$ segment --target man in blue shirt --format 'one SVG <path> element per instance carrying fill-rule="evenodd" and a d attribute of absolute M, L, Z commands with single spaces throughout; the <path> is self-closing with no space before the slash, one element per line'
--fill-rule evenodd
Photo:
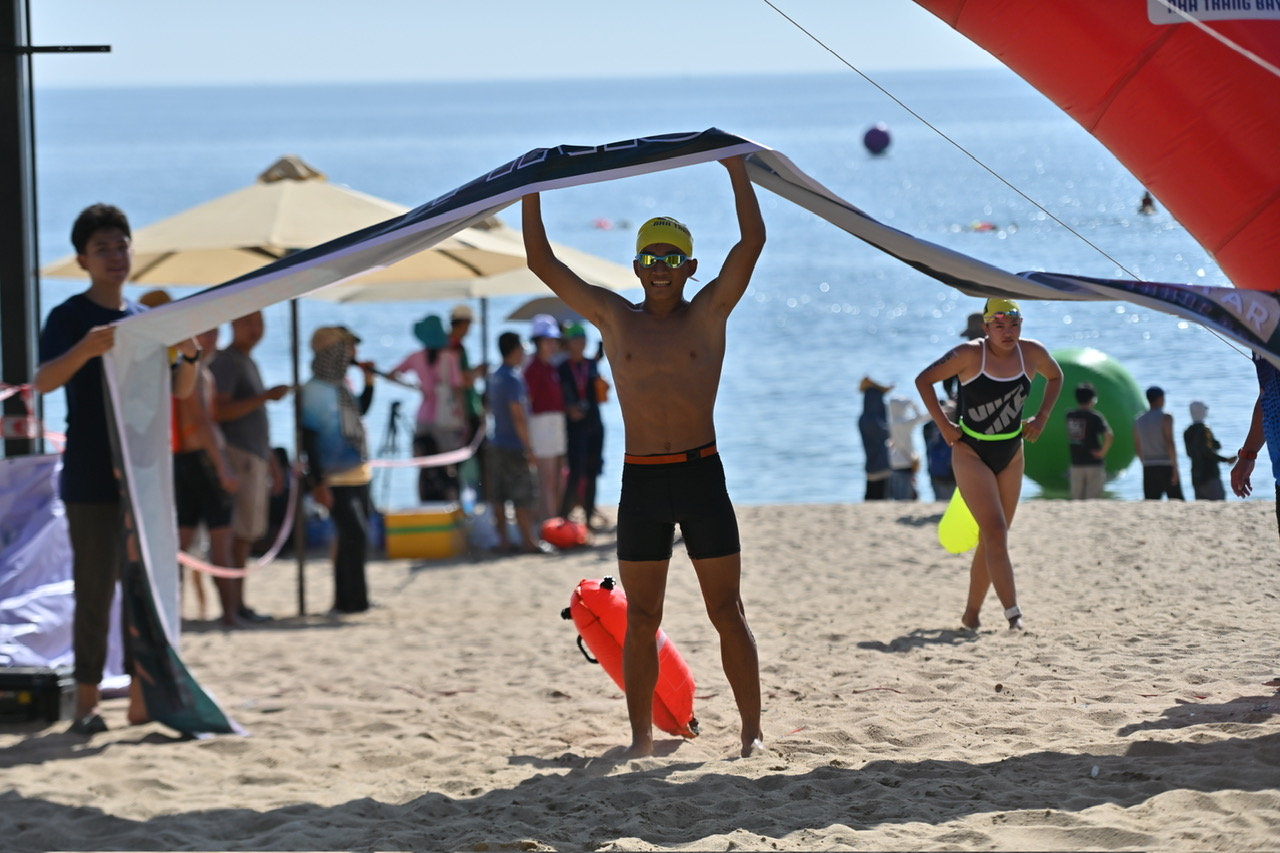
<path fill-rule="evenodd" d="M 1280 371 L 1269 361 L 1255 354 L 1253 357 L 1260 385 L 1259 395 L 1255 405 L 1249 432 L 1238 453 L 1237 460 L 1231 471 L 1231 482 L 1233 493 L 1242 498 L 1248 497 L 1252 491 L 1251 477 L 1259 451 L 1265 442 L 1269 450 L 1272 466 L 1272 474 L 1276 481 L 1277 507 L 1277 524 L 1280 529 Z"/>
<path fill-rule="evenodd" d="M 498 345 L 503 364 L 488 378 L 487 389 L 494 425 L 493 434 L 489 441 L 488 457 L 490 484 L 489 494 L 500 551 L 516 550 L 509 540 L 506 519 L 506 504 L 508 500 L 513 506 L 521 539 L 520 550 L 527 552 L 538 552 L 533 530 L 537 491 L 532 467 L 535 463 L 529 429 L 529 399 L 527 386 L 521 371 L 525 355 L 523 345 L 517 333 L 508 332 L 499 336 Z"/>

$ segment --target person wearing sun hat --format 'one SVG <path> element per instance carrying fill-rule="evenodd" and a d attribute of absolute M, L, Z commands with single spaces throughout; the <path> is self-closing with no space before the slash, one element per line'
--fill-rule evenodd
<path fill-rule="evenodd" d="M 374 386 L 371 368 L 365 365 L 365 386 L 358 401 L 347 387 L 347 371 L 356 361 L 356 347 L 361 339 L 344 326 L 319 327 L 312 335 L 313 376 L 301 390 L 302 443 L 306 465 L 306 482 L 318 503 L 328 509 L 335 526 L 335 545 L 333 558 L 334 602 L 331 613 L 336 615 L 362 612 L 370 608 L 365 571 L 370 534 L 370 486 L 372 475 L 363 417 L 372 402 Z"/>
<path fill-rule="evenodd" d="M 625 691 L 632 738 L 626 757 L 653 755 L 652 702 L 658 675 L 657 641 L 676 523 L 699 580 L 706 608 L 719 635 L 722 663 L 741 717 L 741 756 L 753 755 L 763 748 L 758 653 L 741 598 L 741 548 L 737 522 L 716 443 L 714 410 L 724 358 L 729 316 L 744 294 L 765 242 L 766 229 L 743 156 L 721 160 L 729 173 L 739 234 L 717 276 L 688 298 L 684 290 L 699 269 L 690 228 L 668 215 L 651 218 L 638 230 L 633 269 L 644 291 L 644 300 L 634 304 L 616 292 L 589 284 L 557 258 L 546 234 L 538 194 L 523 197 L 523 231 L 528 267 L 574 310 L 597 326 L 609 355 L 625 428 L 621 500 L 618 508 L 617 547 L 619 574 L 628 594 L 628 628 L 623 650 Z"/>
<path fill-rule="evenodd" d="M 946 441 L 952 446 L 952 465 L 958 490 L 977 523 L 980 537 L 971 565 L 968 597 L 961 623 L 969 631 L 980 628 L 979 613 L 990 589 L 994 587 L 1011 630 L 1024 627 L 1008 546 L 1008 532 L 1020 495 L 1024 469 L 1023 438 L 1034 442 L 1042 432 L 1061 391 L 1063 372 L 1042 343 L 1022 337 L 1022 314 L 1019 304 L 1010 298 L 988 298 L 982 312 L 984 337 L 958 345 L 916 376 L 916 388 Z M 933 386 L 951 377 L 957 377 L 960 383 L 955 422 L 944 410 Z M 1036 373 L 1046 377 L 1044 399 L 1037 414 L 1028 420 L 1022 419 L 1025 403 Z"/>
<path fill-rule="evenodd" d="M 864 493 L 864 501 L 887 500 L 889 496 L 889 484 L 893 473 L 890 461 L 889 444 L 891 436 L 885 396 L 894 386 L 880 384 L 866 375 L 860 383 L 859 390 L 863 395 L 863 409 L 858 421 L 859 430 L 864 448 L 866 483 Z"/>
<path fill-rule="evenodd" d="M 465 414 L 465 382 L 458 351 L 450 346 L 450 339 L 439 316 L 431 314 L 414 323 L 413 333 L 423 348 L 409 354 L 390 372 L 393 379 L 410 372 L 414 373 L 423 396 L 416 414 L 412 452 L 419 458 L 457 449 L 465 444 L 466 421 Z M 424 465 L 418 469 L 418 499 L 423 502 L 457 500 L 459 496 L 457 465 L 440 466 Z"/>
<path fill-rule="evenodd" d="M 540 314 L 533 317 L 531 338 L 536 350 L 524 369 L 524 378 L 527 385 L 531 412 L 529 426 L 538 477 L 539 517 L 543 521 L 556 516 L 559 510 L 564 486 L 562 476 L 567 448 L 567 435 L 564 391 L 560 381 L 557 362 L 562 336 L 558 323 L 550 314 Z"/>

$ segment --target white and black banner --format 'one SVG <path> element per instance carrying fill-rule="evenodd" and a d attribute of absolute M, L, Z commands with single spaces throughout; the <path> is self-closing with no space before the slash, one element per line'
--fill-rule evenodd
<path fill-rule="evenodd" d="M 139 627 L 135 656 L 145 670 L 143 684 L 152 717 L 182 732 L 197 734 L 240 730 L 186 670 L 177 652 L 179 622 L 169 423 L 167 347 L 218 324 L 394 263 L 494 214 L 528 194 L 606 181 L 745 155 L 751 180 L 918 270 L 970 295 L 1032 299 L 1129 301 L 1202 323 L 1280 364 L 1276 333 L 1280 304 L 1273 294 L 1225 288 L 1118 282 L 1036 273 L 1018 276 L 882 224 L 800 171 L 786 156 L 763 145 L 713 128 L 702 132 L 663 135 L 600 145 L 535 149 L 403 215 L 269 264 L 253 273 L 120 322 L 114 349 L 104 358 L 113 410 L 113 423 L 131 534 L 126 596 Z M 435 299 L 429 282 L 422 287 L 421 300 Z"/>

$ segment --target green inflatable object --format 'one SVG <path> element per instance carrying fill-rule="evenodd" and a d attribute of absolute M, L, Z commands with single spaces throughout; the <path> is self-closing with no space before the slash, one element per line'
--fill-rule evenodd
<path fill-rule="evenodd" d="M 1099 350 L 1086 347 L 1058 350 L 1051 353 L 1063 370 L 1064 376 L 1062 391 L 1049 422 L 1037 442 L 1024 444 L 1026 475 L 1040 485 L 1048 495 L 1065 495 L 1069 488 L 1068 473 L 1070 458 L 1066 428 L 1066 413 L 1077 407 L 1074 394 L 1077 384 L 1091 382 L 1097 391 L 1096 410 L 1106 418 L 1114 434 L 1114 441 L 1105 461 L 1108 480 L 1127 468 L 1135 457 L 1132 426 L 1135 419 L 1148 408 L 1145 396 L 1130 373 L 1118 362 Z M 1024 411 L 1030 415 L 1038 412 L 1043 399 L 1046 382 L 1042 376 L 1036 376 Z"/>

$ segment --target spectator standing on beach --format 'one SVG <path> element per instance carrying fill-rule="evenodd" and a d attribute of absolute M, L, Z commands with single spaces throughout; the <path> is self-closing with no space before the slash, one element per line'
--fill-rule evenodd
<path fill-rule="evenodd" d="M 616 292 L 588 284 L 556 257 L 545 232 L 538 194 L 523 198 L 524 240 L 529 266 L 561 299 L 600 330 L 611 363 L 625 427 L 625 460 L 617 532 L 619 570 L 628 598 L 628 624 L 623 651 L 625 692 L 632 734 L 627 756 L 652 755 L 653 696 L 658 677 L 657 633 L 661 622 L 676 523 L 680 524 L 685 545 L 697 573 L 707 612 L 720 637 L 721 658 L 741 716 L 741 755 L 752 755 L 763 744 L 758 655 L 740 595 L 741 553 L 737 524 L 715 443 L 714 407 L 725 353 L 728 317 L 745 292 L 765 241 L 765 227 L 744 160 L 738 156 L 722 161 L 729 172 L 740 234 L 718 275 L 687 300 L 684 287 L 698 270 L 689 228 L 669 217 L 654 217 L 639 229 L 633 268 L 646 294 L 642 302 L 633 304 Z"/>
<path fill-rule="evenodd" d="M 1147 388 L 1146 395 L 1150 409 L 1135 420 L 1134 429 L 1135 450 L 1143 466 L 1143 481 L 1144 499 L 1159 500 L 1166 496 L 1171 500 L 1184 500 L 1179 478 L 1172 416 L 1164 411 L 1165 393 L 1158 385 Z"/>
<path fill-rule="evenodd" d="M 980 627 L 979 612 L 990 589 L 994 587 L 1011 630 L 1024 628 L 1008 545 L 1008 532 L 1020 498 L 1024 469 L 1023 440 L 1038 440 L 1060 394 L 1063 377 L 1061 368 L 1040 342 L 1022 338 L 1022 317 L 1019 304 L 1012 299 L 987 299 L 983 313 L 985 337 L 956 347 L 916 376 L 916 387 L 935 421 L 953 449 L 953 466 L 959 491 L 979 528 L 979 541 L 971 564 L 969 590 L 961 625 L 973 631 Z M 960 383 L 956 423 L 948 418 L 933 386 L 949 376 L 957 376 Z M 1040 411 L 1028 421 L 1023 419 L 1026 400 L 1037 372 L 1047 379 Z"/>
<path fill-rule="evenodd" d="M 476 382 L 485 377 L 487 366 L 482 364 L 473 367 L 464 342 L 473 322 L 473 313 L 470 307 L 460 303 L 452 309 L 450 315 L 449 347 L 455 354 L 461 370 L 463 394 L 463 412 L 465 423 L 463 439 L 464 444 L 470 443 L 476 435 L 485 431 L 485 414 L 482 396 L 476 389 Z M 483 458 L 483 439 L 482 444 L 476 448 L 474 456 L 458 467 L 460 487 L 466 485 L 475 489 L 477 502 L 483 501 L 483 467 L 480 463 Z"/>
<path fill-rule="evenodd" d="M 920 458 L 915 446 L 914 435 L 916 427 L 929 419 L 929 415 L 921 411 L 913 400 L 903 397 L 889 399 L 890 461 L 891 470 L 890 491 L 893 500 L 906 501 L 918 500 L 919 494 L 916 485 L 916 474 L 921 468 Z"/>
<path fill-rule="evenodd" d="M 39 340 L 39 363 L 32 385 L 43 395 L 65 387 L 67 417 L 66 440 L 59 486 L 71 539 L 75 606 L 73 626 L 76 696 L 72 732 L 89 736 L 108 729 L 100 714 L 100 687 L 107 656 L 111 611 L 117 581 L 124 587 L 123 647 L 126 673 L 134 676 L 131 624 L 131 578 L 122 576 L 125 525 L 118 481 L 114 471 L 101 355 L 113 349 L 117 322 L 146 310 L 143 306 L 125 298 L 122 291 L 132 272 L 133 252 L 130 224 L 125 214 L 115 206 L 97 203 L 81 211 L 70 233 L 79 266 L 89 275 L 89 287 L 50 310 Z M 176 349 L 170 370 L 173 394 L 180 398 L 190 395 L 196 382 L 199 353 L 195 339 L 184 340 Z M 139 677 L 132 678 L 127 721 L 138 724 L 149 719 Z"/>
<path fill-rule="evenodd" d="M 582 505 L 585 522 L 589 528 L 599 527 L 595 505 L 597 480 L 603 465 L 603 425 L 597 396 L 599 375 L 597 363 L 585 355 L 587 340 L 585 328 L 580 324 L 570 325 L 565 334 L 569 356 L 557 367 L 565 402 L 568 476 L 559 515 L 567 520 L 574 506 Z"/>
<path fill-rule="evenodd" d="M 1241 498 L 1247 498 L 1254 491 L 1251 477 L 1258 454 L 1264 444 L 1268 447 L 1275 486 L 1277 526 L 1280 531 L 1280 371 L 1268 360 L 1256 354 L 1253 359 L 1259 382 L 1259 394 L 1254 407 L 1249 430 L 1245 440 L 1238 452 L 1236 461 L 1231 472 L 1232 491 Z"/>
<path fill-rule="evenodd" d="M 567 433 L 564 392 L 561 384 L 558 365 L 561 348 L 561 330 L 553 317 L 544 314 L 533 317 L 531 338 L 535 348 L 534 357 L 525 365 L 524 378 L 528 388 L 531 414 L 529 427 L 533 445 L 538 481 L 540 520 L 555 517 L 560 508 L 563 489 L 563 472 L 567 447 Z"/>
<path fill-rule="evenodd" d="M 464 445 L 466 428 L 464 375 L 457 350 L 450 346 L 450 340 L 438 315 L 428 315 L 414 325 L 414 333 L 423 347 L 409 355 L 390 372 L 393 379 L 411 370 L 416 376 L 423 397 L 416 416 L 413 450 L 416 456 L 423 457 L 458 449 Z M 458 465 L 424 466 L 419 469 L 418 492 L 420 501 L 456 501 L 459 496 Z"/>
<path fill-rule="evenodd" d="M 1073 500 L 1102 498 L 1106 481 L 1105 458 L 1112 444 L 1114 435 L 1105 417 L 1096 410 L 1096 390 L 1092 383 L 1079 383 L 1075 390 L 1076 408 L 1066 414 L 1066 423 L 1070 457 L 1069 476 L 1069 497 Z"/>
<path fill-rule="evenodd" d="M 1222 446 L 1205 422 L 1209 408 L 1203 401 L 1193 401 L 1189 406 L 1192 423 L 1184 432 L 1184 446 L 1191 463 L 1191 475 L 1195 500 L 1220 501 L 1225 500 L 1225 493 L 1218 465 L 1222 463 L 1233 464 L 1237 457 L 1226 457 L 1218 453 Z"/>
<path fill-rule="evenodd" d="M 924 442 L 926 464 L 935 501 L 945 502 L 950 500 L 956 486 L 954 471 L 952 463 L 952 450 L 934 420 L 930 419 L 922 425 L 922 435 Z M 948 419 L 955 418 L 955 401 L 949 398 L 941 401 L 942 410 Z"/>
<path fill-rule="evenodd" d="M 537 487 L 533 469 L 535 459 L 529 427 L 528 389 L 523 376 L 524 348 L 518 333 L 508 332 L 499 336 L 498 345 L 502 364 L 488 379 L 488 396 L 493 418 L 493 431 L 488 440 L 489 504 L 493 515 L 499 550 L 505 552 L 514 550 L 509 536 L 506 509 L 507 501 L 512 504 L 520 539 L 520 550 L 527 552 L 538 551 L 533 529 L 537 500 Z"/>
<path fill-rule="evenodd" d="M 892 389 L 892 385 L 882 385 L 867 377 L 863 377 L 859 389 L 863 396 L 863 408 L 858 422 L 859 430 L 864 448 L 866 484 L 864 495 L 864 501 L 888 500 L 888 492 L 892 471 L 890 464 L 889 449 L 890 434 L 885 395 Z"/>
<path fill-rule="evenodd" d="M 174 474 L 175 499 L 180 550 L 190 552 L 203 523 L 209 535 L 209 558 L 215 566 L 230 567 L 234 561 L 234 535 L 231 525 L 235 493 L 239 486 L 223 435 L 214 416 L 216 384 L 209 365 L 217 351 L 218 331 L 216 327 L 197 336 L 201 351 L 196 388 L 192 394 L 178 402 L 175 421 Z M 240 615 L 239 586 L 233 578 L 215 576 L 213 580 L 221 604 L 221 624 L 228 629 L 245 624 Z M 203 608 L 202 576 L 193 571 L 193 583 L 201 590 L 200 603 Z"/>
<path fill-rule="evenodd" d="M 375 378 L 372 364 L 356 362 L 356 348 L 361 339 L 344 326 L 319 327 L 312 335 L 313 377 L 302 387 L 302 438 L 306 464 L 306 482 L 317 502 L 328 509 L 334 523 L 335 539 L 333 554 L 334 603 L 329 615 L 343 615 L 364 612 L 369 608 L 366 569 L 370 530 L 372 468 L 369 462 L 366 433 L 362 418 L 372 402 Z M 365 386 L 358 402 L 348 386 L 347 371 L 354 363 L 362 368 Z"/>
<path fill-rule="evenodd" d="M 232 568 L 245 568 L 253 546 L 266 533 L 269 517 L 269 495 L 285 489 L 286 476 L 270 447 L 270 430 L 266 404 L 283 398 L 291 390 L 286 384 L 265 388 L 257 363 L 250 354 L 264 337 L 265 327 L 262 312 L 254 312 L 231 321 L 231 342 L 209 364 L 216 386 L 214 412 L 227 444 L 227 452 L 239 485 L 235 495 L 232 517 L 234 539 Z M 254 610 L 246 603 L 244 578 L 232 579 L 239 601 L 238 616 L 245 621 L 266 621 L 271 618 Z"/>

